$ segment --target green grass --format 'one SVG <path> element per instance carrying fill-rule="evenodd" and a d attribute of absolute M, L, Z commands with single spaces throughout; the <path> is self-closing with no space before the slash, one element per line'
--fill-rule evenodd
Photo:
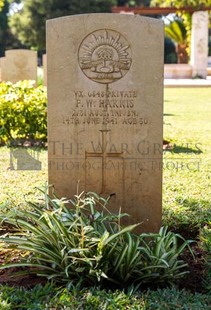
<path fill-rule="evenodd" d="M 172 149 L 164 152 L 163 187 L 163 224 L 168 226 L 193 238 L 197 237 L 199 230 L 211 220 L 211 128 L 210 124 L 211 118 L 211 88 L 166 88 L 165 92 L 164 113 L 164 139 L 170 141 Z M 169 309 L 211 309 L 211 294 L 192 294 L 184 290 L 166 289 L 148 292 L 142 295 L 126 295 L 122 292 L 116 293 L 96 291 L 86 291 L 69 293 L 60 291 L 57 295 L 53 288 L 35 288 L 29 291 L 4 287 L 0 288 L 0 309 L 55 309 L 69 309 L 73 309 L 158 309 L 162 310 Z M 42 163 L 42 171 L 26 171 L 10 170 L 10 150 L 6 147 L 0 147 L 0 200 L 1 212 L 6 214 L 8 210 L 15 207 L 22 208 L 26 207 L 25 199 L 32 201 L 36 201 L 41 198 L 40 193 L 33 188 L 43 186 L 47 181 L 47 152 L 43 149 L 39 154 L 39 159 Z M 120 297 L 122 301 L 121 305 L 117 304 Z M 24 304 L 24 298 L 28 298 Z"/>
<path fill-rule="evenodd" d="M 208 137 L 211 137 L 211 126 L 209 126 L 210 119 L 211 113 L 211 89 L 209 88 L 165 88 L 165 94 L 164 99 L 165 127 L 164 134 L 166 138 L 169 138 L 178 143 L 201 143 L 203 151 L 211 151 L 211 142 Z"/>
<path fill-rule="evenodd" d="M 1 170 L 0 179 L 0 200 L 1 212 L 5 212 L 12 207 L 18 207 L 25 208 L 26 204 L 25 200 L 36 201 L 40 196 L 39 190 L 38 192 L 35 187 L 42 187 L 46 184 L 47 180 L 47 150 L 37 150 L 36 155 L 43 165 L 41 170 L 11 170 L 11 166 L 12 166 L 10 158 L 10 148 L 4 147 L 0 147 L 0 172 Z M 15 169 L 17 168 L 16 159 L 12 159 Z M 31 153 L 31 150 L 28 150 L 28 153 Z"/>
<path fill-rule="evenodd" d="M 169 88 L 165 90 L 164 115 L 164 138 L 172 143 L 173 149 L 164 153 L 163 190 L 163 222 L 173 227 L 185 226 L 189 229 L 194 229 L 203 226 L 211 217 L 211 201 L 210 197 L 211 187 L 211 128 L 210 124 L 211 116 L 211 88 L 182 88 L 172 89 Z"/>
<path fill-rule="evenodd" d="M 62 309 L 71 310 L 117 310 L 115 309 L 122 310 L 128 309 L 135 310 L 174 310 L 178 309 L 197 310 L 210 310 L 211 295 L 196 294 L 192 294 L 184 290 L 179 291 L 174 288 L 153 291 L 149 290 L 144 293 L 137 293 L 133 294 L 124 292 L 122 291 L 100 290 L 96 288 L 87 289 L 85 288 L 80 291 L 74 290 L 69 291 L 65 289 L 56 289 L 54 286 L 46 285 L 42 287 L 38 285 L 29 291 L 22 288 L 17 289 L 5 286 L 0 287 L 0 309 L 9 310 L 19 309 L 20 310 L 26 309 L 35 310 L 64 310 Z"/>

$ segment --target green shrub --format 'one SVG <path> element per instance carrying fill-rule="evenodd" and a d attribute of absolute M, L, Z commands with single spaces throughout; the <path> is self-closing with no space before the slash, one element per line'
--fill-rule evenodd
<path fill-rule="evenodd" d="M 206 266 L 205 270 L 204 287 L 207 291 L 210 291 L 211 289 L 211 222 L 207 222 L 209 223 L 201 229 L 200 232 L 200 236 L 199 236 L 201 244 L 202 249 L 205 251 L 205 258 L 204 256 Z"/>
<path fill-rule="evenodd" d="M 211 222 L 207 222 L 209 223 L 203 227 L 200 231 L 200 239 L 202 247 L 205 251 L 211 255 Z"/>
<path fill-rule="evenodd" d="M 14 248 L 30 253 L 26 261 L 0 267 L 0 269 L 18 266 L 32 267 L 36 274 L 70 287 L 74 285 L 106 285 L 111 282 L 114 286 L 127 287 L 133 284 L 136 288 L 145 283 L 172 283 L 187 273 L 187 265 L 179 257 L 185 247 L 189 245 L 190 241 L 186 241 L 179 235 L 167 231 L 163 226 L 157 234 L 147 233 L 137 235 L 131 232 L 138 224 L 122 227 L 120 223 L 122 218 L 126 214 L 111 214 L 106 207 L 108 201 L 94 193 L 76 195 L 74 200 L 50 198 L 45 191 L 45 207 L 30 203 L 33 211 L 12 211 L 3 221 L 16 227 L 16 233 L 4 235 L 0 239 Z M 71 202 L 72 207 L 68 206 Z"/>
<path fill-rule="evenodd" d="M 46 140 L 47 130 L 47 100 L 46 91 L 43 86 L 35 87 L 34 88 L 33 81 L 20 81 L 19 83 L 13 84 L 9 82 L 4 82 L 0 83 L 0 138 L 2 142 L 6 142 L 11 141 L 15 139 L 41 139 Z"/>

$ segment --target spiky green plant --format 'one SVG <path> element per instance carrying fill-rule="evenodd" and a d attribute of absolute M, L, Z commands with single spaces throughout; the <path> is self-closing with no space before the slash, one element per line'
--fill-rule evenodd
<path fill-rule="evenodd" d="M 187 245 L 193 256 L 193 253 L 189 245 L 191 243 L 195 241 L 191 240 L 185 240 L 181 235 L 168 231 L 166 227 L 161 227 L 159 233 L 160 234 L 142 234 L 142 240 L 140 249 L 143 255 L 144 268 L 140 268 L 140 270 L 137 270 L 136 281 L 147 282 L 152 281 L 152 279 L 156 280 L 156 283 L 161 283 L 166 281 L 172 284 L 178 279 L 182 277 L 188 273 L 187 267 L 188 265 L 181 259 L 181 255 Z"/>
<path fill-rule="evenodd" d="M 110 282 L 120 286 L 126 286 L 135 283 L 138 287 L 143 283 L 150 283 L 155 279 L 159 282 L 170 282 L 184 275 L 186 264 L 178 258 L 185 246 L 189 246 L 189 241 L 183 240 L 183 244 L 179 248 L 177 242 L 179 236 L 167 231 L 167 228 L 162 228 L 158 234 L 146 234 L 136 235 L 132 231 L 138 224 L 122 227 L 121 218 L 127 214 L 111 214 L 106 206 L 109 201 L 93 193 L 83 193 L 76 195 L 74 200 L 51 198 L 45 191 L 45 206 L 30 203 L 32 211 L 17 211 L 10 214 L 7 218 L 3 218 L 3 221 L 12 225 L 16 228 L 16 232 L 1 236 L 0 240 L 10 247 L 29 253 L 25 261 L 1 266 L 0 269 L 17 266 L 26 267 L 32 267 L 31 271 L 50 280 L 70 286 L 78 284 L 85 285 L 101 284 Z"/>

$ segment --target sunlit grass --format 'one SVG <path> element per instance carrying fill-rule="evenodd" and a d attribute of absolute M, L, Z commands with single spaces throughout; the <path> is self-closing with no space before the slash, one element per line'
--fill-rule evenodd
<path fill-rule="evenodd" d="M 164 109 L 165 113 L 164 120 L 164 137 L 171 142 L 173 149 L 164 153 L 163 188 L 163 219 L 164 223 L 174 226 L 189 224 L 192 226 L 200 226 L 207 222 L 211 215 L 211 201 L 210 197 L 211 189 L 211 117 L 211 88 L 182 88 L 172 89 L 169 88 L 165 90 L 165 96 Z"/>
<path fill-rule="evenodd" d="M 26 204 L 25 200 L 34 200 L 38 199 L 40 195 L 39 191 L 36 191 L 36 187 L 43 187 L 47 182 L 47 150 L 37 150 L 35 153 L 41 163 L 41 170 L 17 170 L 17 161 L 11 155 L 11 149 L 6 147 L 0 147 L 0 172 L 1 170 L 0 179 L 0 204 L 3 212 L 4 211 L 10 208 L 19 206 L 24 207 Z M 11 170 L 14 168 L 16 170 Z M 27 151 L 30 153 L 30 150 Z"/>

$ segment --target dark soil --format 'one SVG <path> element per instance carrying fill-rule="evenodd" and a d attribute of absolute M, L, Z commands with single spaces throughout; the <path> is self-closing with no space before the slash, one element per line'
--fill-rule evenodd
<path fill-rule="evenodd" d="M 31 274 L 30 269 L 28 269 L 28 274 L 24 275 L 18 274 L 24 270 L 25 271 L 27 270 L 22 268 L 10 268 L 2 271 L 0 271 L 0 284 L 2 284 L 17 287 L 31 288 L 38 284 L 44 284 L 46 283 L 46 279 L 38 277 L 32 273 Z"/>
<path fill-rule="evenodd" d="M 195 243 L 195 244 L 191 246 L 194 256 L 193 258 L 193 256 L 188 249 L 184 250 L 184 252 L 182 256 L 182 259 L 187 263 L 188 263 L 189 272 L 185 277 L 180 280 L 179 284 L 179 288 L 184 288 L 189 290 L 193 293 L 198 292 L 202 293 L 204 290 L 203 283 L 205 275 L 205 267 L 206 269 L 205 262 L 205 258 L 204 260 L 205 255 L 204 251 L 199 247 L 197 243 Z"/>
<path fill-rule="evenodd" d="M 33 270 L 29 268 L 15 267 L 11 267 L 11 268 L 0 270 L 0 284 L 6 284 L 10 286 L 22 287 L 29 288 L 34 286 L 38 284 L 43 284 L 47 281 L 45 279 L 37 276 L 31 271 Z M 0 246 L 0 266 L 6 263 L 13 263 L 17 262 L 21 260 L 21 256 L 19 252 L 16 250 L 12 250 L 2 249 Z"/>
<path fill-rule="evenodd" d="M 198 292 L 203 292 L 203 281 L 205 274 L 205 263 L 204 258 L 205 254 L 199 247 L 197 243 L 192 246 L 192 250 L 194 254 L 194 258 L 187 248 L 184 252 L 182 258 L 188 264 L 189 268 L 189 273 L 183 278 L 178 282 L 178 288 L 182 289 L 183 288 L 189 290 L 193 293 Z M 39 277 L 34 274 L 32 269 L 28 268 L 17 267 L 13 268 L 14 267 L 3 270 L 0 271 L 0 284 L 6 284 L 10 286 L 30 288 L 38 284 L 42 284 L 46 283 L 46 279 Z M 10 262 L 16 262 L 20 260 L 20 253 L 17 252 L 17 250 L 0 250 L 0 265 Z M 25 274 L 21 273 L 25 272 Z"/>

